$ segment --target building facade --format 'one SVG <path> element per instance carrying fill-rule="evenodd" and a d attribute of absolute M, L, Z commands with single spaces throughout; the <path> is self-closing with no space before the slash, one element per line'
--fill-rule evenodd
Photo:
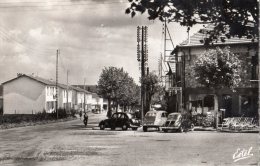
<path fill-rule="evenodd" d="M 82 89 L 62 84 L 58 84 L 58 95 L 56 95 L 56 84 L 54 81 L 45 79 L 39 77 L 22 74 L 20 74 L 15 78 L 10 80 L 3 83 L 3 108 L 4 114 L 33 114 L 39 112 L 45 111 L 49 113 L 55 111 L 56 105 L 56 101 L 58 98 L 58 108 L 65 109 L 70 110 L 68 109 L 73 109 L 77 110 L 84 107 L 84 94 L 87 95 L 92 94 Z"/>
<path fill-rule="evenodd" d="M 210 46 L 205 46 L 203 42 L 206 35 L 202 33 L 204 31 L 200 31 L 176 47 L 173 52 L 176 59 L 176 73 L 173 74 L 173 82 L 171 86 L 178 88 L 179 90 L 172 93 L 171 101 L 176 103 L 173 107 L 179 104 L 183 108 L 192 112 L 195 114 L 205 114 L 208 112 L 219 113 L 222 117 L 241 116 L 247 116 L 254 117 L 258 116 L 258 78 L 259 74 L 258 53 L 258 42 L 254 42 L 249 39 L 243 38 L 235 38 L 227 39 L 224 43 L 220 42 Z M 231 51 L 238 56 L 242 63 L 242 71 L 241 75 L 242 80 L 237 88 L 233 91 L 228 88 L 219 89 L 207 88 L 197 82 L 191 67 L 200 56 L 206 51 L 210 49 L 214 49 L 217 47 L 223 48 L 229 46 Z M 219 94 L 220 98 L 217 98 L 216 94 Z M 178 111 L 176 108 L 174 111 Z"/>

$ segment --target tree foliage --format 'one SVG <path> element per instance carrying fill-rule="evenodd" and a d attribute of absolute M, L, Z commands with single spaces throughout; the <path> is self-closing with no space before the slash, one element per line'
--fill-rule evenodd
<path fill-rule="evenodd" d="M 233 89 L 238 86 L 241 80 L 241 75 L 240 77 L 241 69 L 241 61 L 235 54 L 231 52 L 229 47 L 225 47 L 224 50 L 218 47 L 215 49 L 211 49 L 202 54 L 195 62 L 193 67 L 192 65 L 193 71 L 194 71 L 196 80 L 201 84 L 207 87 L 217 89 L 226 87 L 229 88 Z"/>
<path fill-rule="evenodd" d="M 123 68 L 109 67 L 105 67 L 102 71 L 102 72 L 98 81 L 98 93 L 103 96 L 103 97 L 108 99 L 108 116 L 110 116 L 109 114 L 111 113 L 110 102 L 113 101 L 113 103 L 116 103 L 116 105 L 131 106 L 138 104 L 140 91 L 138 86 L 134 82 L 133 78 L 130 77 L 128 73 L 123 70 Z"/>
<path fill-rule="evenodd" d="M 126 10 L 126 14 L 130 14 L 133 18 L 137 12 L 142 13 L 148 13 L 148 19 L 153 20 L 158 19 L 162 21 L 177 22 L 181 25 L 189 28 L 196 24 L 209 24 L 209 23 L 214 25 L 214 29 L 205 32 L 208 36 L 205 41 L 205 44 L 209 44 L 220 39 L 223 43 L 227 37 L 228 38 L 236 36 L 239 37 L 245 36 L 253 40 L 258 39 L 259 11 L 259 0 L 127 0 L 130 2 L 130 6 Z"/>
<path fill-rule="evenodd" d="M 145 112 L 149 111 L 150 105 L 153 104 L 160 102 L 161 96 L 164 95 L 164 91 L 163 87 L 159 84 L 159 80 L 158 76 L 154 73 L 150 73 L 143 78 L 143 83 L 145 87 L 147 99 L 146 97 L 146 105 Z"/>

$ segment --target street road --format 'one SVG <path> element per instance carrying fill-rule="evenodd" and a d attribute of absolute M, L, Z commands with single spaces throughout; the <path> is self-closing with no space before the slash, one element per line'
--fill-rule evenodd
<path fill-rule="evenodd" d="M 5 130 L 0 130 L 0 165 L 51 166 L 74 166 L 72 165 L 81 166 L 144 166 L 203 165 L 257 165 L 259 156 L 258 149 L 258 134 L 254 133 L 221 133 L 209 131 L 197 131 L 185 133 L 164 133 L 155 131 L 145 133 L 140 130 L 136 131 L 123 131 L 119 130 L 113 131 L 108 130 L 102 131 L 97 129 L 93 130 L 92 128 L 97 125 L 98 121 L 106 116 L 92 113 L 89 117 L 89 124 L 87 128 L 84 127 L 82 121 L 79 119 L 73 121 L 34 126 L 17 128 Z M 237 157 L 240 151 L 237 152 L 238 148 L 247 150 L 251 149 L 250 155 L 234 163 L 233 155 L 235 152 Z"/>

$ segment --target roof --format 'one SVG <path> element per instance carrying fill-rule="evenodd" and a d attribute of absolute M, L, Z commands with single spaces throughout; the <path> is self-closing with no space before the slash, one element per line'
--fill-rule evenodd
<path fill-rule="evenodd" d="M 178 47 L 185 47 L 200 46 L 204 46 L 204 38 L 208 37 L 207 36 L 206 31 L 213 30 L 214 26 L 215 25 L 208 25 L 208 26 L 204 28 L 199 30 L 198 32 L 191 36 L 190 35 L 190 39 L 187 39 L 178 45 Z M 250 43 L 255 43 L 257 42 L 252 42 L 252 39 L 249 39 L 244 36 L 245 37 L 238 38 L 240 37 L 232 37 L 228 39 L 229 38 L 225 38 L 225 42 L 221 42 L 220 39 L 218 42 L 214 41 L 213 44 L 216 45 L 222 45 L 233 44 Z M 226 37 L 223 35 L 219 37 Z"/>
<path fill-rule="evenodd" d="M 46 85 L 51 85 L 55 86 L 57 84 L 53 81 L 49 80 L 36 76 L 29 75 L 23 74 L 18 74 L 17 77 L 7 81 L 1 84 L 3 84 L 3 85 L 7 83 L 11 82 L 18 79 L 22 77 L 26 77 L 30 79 L 32 79 Z"/>
<path fill-rule="evenodd" d="M 171 75 L 171 74 L 176 72 L 176 68 L 174 67 L 176 67 L 175 63 L 169 62 L 167 62 L 169 68 L 169 72 L 165 75 Z"/>
<path fill-rule="evenodd" d="M 28 75 L 24 74 L 20 74 L 15 78 L 10 80 L 3 83 L 3 85 L 7 83 L 11 82 L 18 79 L 22 77 L 26 77 L 30 79 L 34 80 L 41 83 L 45 85 L 54 86 L 56 86 L 56 82 L 51 80 L 46 79 L 36 76 Z M 91 93 L 87 91 L 78 87 L 70 86 L 68 87 L 71 89 L 73 89 L 77 91 L 88 93 Z M 58 82 L 58 87 L 65 89 L 67 89 L 67 85 L 59 83 Z"/>

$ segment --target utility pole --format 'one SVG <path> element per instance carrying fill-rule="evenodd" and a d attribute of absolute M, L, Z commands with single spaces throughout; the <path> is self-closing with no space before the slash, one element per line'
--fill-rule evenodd
<path fill-rule="evenodd" d="M 141 29 L 138 25 L 137 30 L 137 60 L 140 62 L 141 66 L 141 108 L 141 117 L 142 123 L 144 118 L 145 102 L 146 94 L 145 90 L 145 86 L 143 80 L 144 76 L 145 78 L 146 69 L 145 69 L 147 65 L 148 58 L 148 54 L 147 37 L 147 33 L 148 29 L 147 26 L 142 26 Z M 141 48 L 140 45 L 140 41 L 141 43 Z M 140 38 L 141 36 L 141 40 Z"/>
<path fill-rule="evenodd" d="M 85 92 L 86 94 L 85 90 L 86 78 L 84 78 L 84 114 L 86 112 L 85 108 L 86 106 L 86 102 L 85 104 L 86 99 L 86 95 Z"/>
<path fill-rule="evenodd" d="M 56 100 L 55 107 L 57 118 L 58 120 L 58 60 L 59 50 L 57 50 L 56 57 L 56 96 L 55 94 Z"/>
<path fill-rule="evenodd" d="M 69 70 L 67 70 L 67 88 L 66 92 L 67 96 L 66 97 L 67 102 L 66 103 L 66 111 L 70 110 L 69 109 L 69 105 L 68 101 L 69 91 L 68 80 Z"/>

